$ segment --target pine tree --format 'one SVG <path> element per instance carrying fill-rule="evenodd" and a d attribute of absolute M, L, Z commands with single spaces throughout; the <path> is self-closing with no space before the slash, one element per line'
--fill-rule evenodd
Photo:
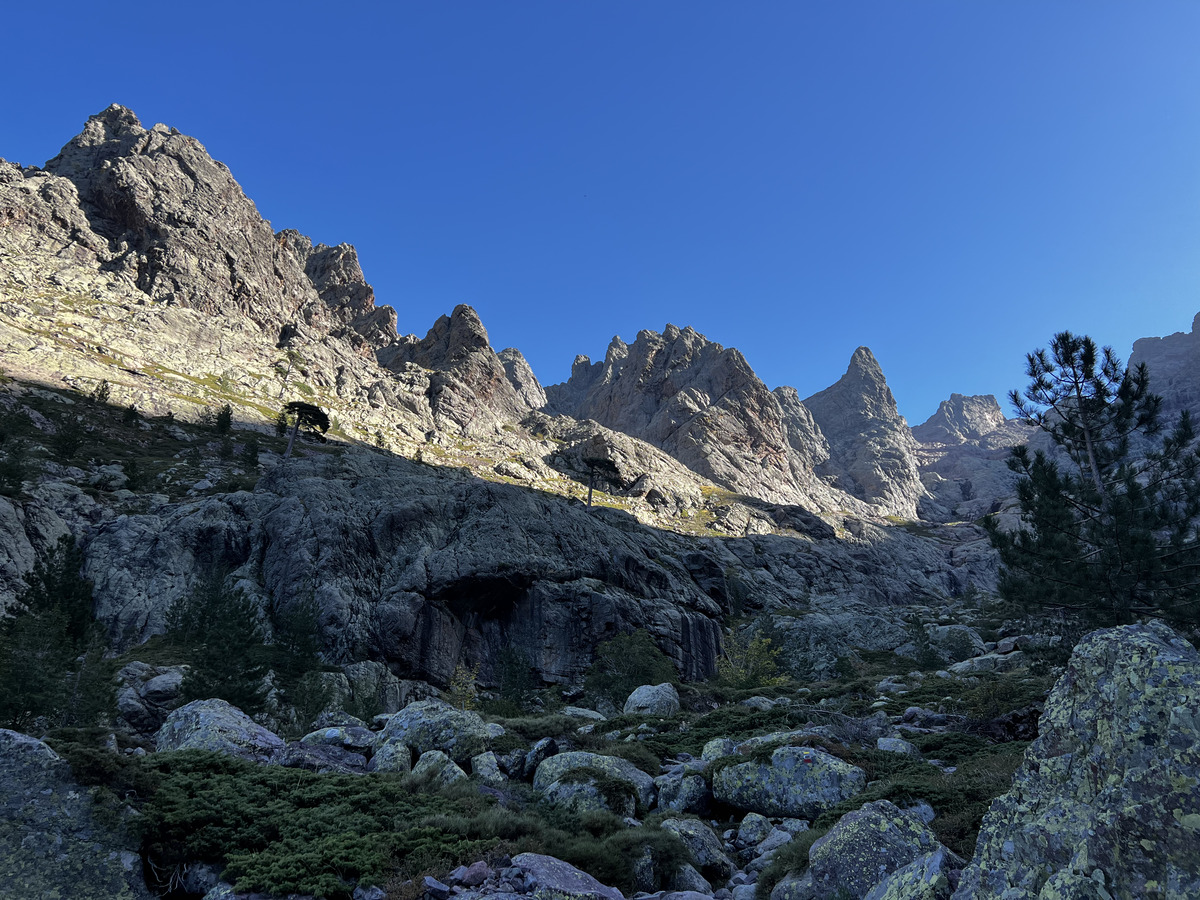
<path fill-rule="evenodd" d="M 191 666 L 183 681 L 182 692 L 186 700 L 220 698 L 250 714 L 261 711 L 265 704 L 266 686 L 263 681 L 268 669 L 265 659 L 264 637 L 256 605 L 239 590 L 227 587 L 221 573 L 213 573 L 197 585 L 191 594 L 172 605 L 167 616 L 168 639 L 183 650 Z"/>
<path fill-rule="evenodd" d="M 36 564 L 14 606 L 13 615 L 0 626 L 0 725 L 20 731 L 38 730 L 64 725 L 92 725 L 109 712 L 113 706 L 112 663 L 104 659 L 104 637 L 93 616 L 91 584 L 81 577 L 82 555 L 70 537 L 64 537 L 47 557 Z"/>
<path fill-rule="evenodd" d="M 1160 425 L 1161 398 L 1149 392 L 1149 373 L 1143 365 L 1130 372 L 1108 347 L 1099 352 L 1091 338 L 1064 332 L 1054 336 L 1049 353 L 1039 349 L 1027 357 L 1027 373 L 1032 380 L 1022 395 L 1015 391 L 1010 395 L 1017 412 L 1043 429 L 1061 453 L 1052 457 L 1040 449 L 1031 455 L 1027 446 L 1013 447 L 1008 466 L 1022 476 L 1017 487 L 1022 520 L 1014 530 L 1002 531 L 993 518 L 984 523 L 1001 559 L 1000 591 L 1005 597 L 1033 605 L 1078 611 L 1107 624 L 1127 623 L 1143 615 L 1187 622 L 1200 619 L 1200 548 L 1195 527 L 1200 514 L 1200 461 L 1195 448 L 1195 431 L 1186 411 L 1165 436 Z"/>

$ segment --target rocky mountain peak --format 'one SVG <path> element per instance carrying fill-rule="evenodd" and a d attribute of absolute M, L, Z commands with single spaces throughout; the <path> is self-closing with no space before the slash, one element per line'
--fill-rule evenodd
<path fill-rule="evenodd" d="M 983 395 L 967 396 L 953 392 L 949 399 L 941 402 L 937 411 L 925 422 L 912 429 L 914 437 L 922 443 L 961 443 L 980 440 L 985 435 L 1004 425 L 1006 420 L 1002 410 L 994 395 Z"/>
<path fill-rule="evenodd" d="M 830 461 L 823 470 L 836 479 L 837 485 L 854 496 L 909 517 L 917 517 L 917 501 L 924 493 L 916 461 L 916 443 L 903 417 L 899 414 L 895 400 L 878 362 L 868 347 L 859 347 L 853 354 L 846 372 L 835 384 L 803 401 L 830 444 Z"/>

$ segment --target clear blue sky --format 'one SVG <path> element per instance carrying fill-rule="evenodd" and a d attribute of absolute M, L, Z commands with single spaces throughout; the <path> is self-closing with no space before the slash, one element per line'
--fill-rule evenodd
<path fill-rule="evenodd" d="M 1064 328 L 1088 333 L 1126 357 L 1135 337 L 1189 330 L 1200 305 L 1200 4 L 1193 2 L 960 2 L 748 2 L 693 0 L 454 0 L 269 4 L 67 3 L 6 21 L 0 157 L 40 166 L 96 112 L 115 101 L 200 139 L 232 172 L 276 229 L 294 227 L 325 243 L 353 242 L 380 302 L 396 307 L 402 331 L 424 334 L 437 316 L 463 301 L 478 308 L 496 348 L 517 345 L 546 384 L 565 380 L 575 353 L 601 358 L 612 335 L 686 324 L 743 353 L 768 385 L 791 384 L 805 397 L 838 379 L 860 343 L 876 352 L 904 414 L 916 425 L 952 392 L 1000 394 L 1023 383 L 1023 354 Z"/>

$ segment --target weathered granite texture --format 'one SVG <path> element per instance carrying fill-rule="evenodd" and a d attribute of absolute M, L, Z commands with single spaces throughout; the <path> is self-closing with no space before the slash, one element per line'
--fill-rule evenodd
<path fill-rule="evenodd" d="M 1200 896 L 1200 655 L 1166 625 L 1153 623 L 1092 632 L 1078 644 L 1066 670 L 1047 699 L 1037 739 L 1030 747 L 1009 791 L 996 800 L 985 816 L 975 854 L 954 897 L 958 900 L 1089 897 L 1143 897 L 1184 898 Z"/>
<path fill-rule="evenodd" d="M 378 738 L 378 746 L 394 743 L 405 745 L 420 755 L 432 750 L 443 751 L 458 764 L 464 764 L 485 750 L 488 739 L 487 728 L 479 715 L 471 711 L 457 709 L 440 701 L 428 700 L 413 702 L 391 717 Z"/>
<path fill-rule="evenodd" d="M 41 740 L 0 728 L 0 896 L 8 898 L 71 898 L 75 900 L 149 900 L 153 896 L 144 883 L 136 835 L 100 814 L 94 806 L 92 792 L 74 781 L 68 764 Z"/>

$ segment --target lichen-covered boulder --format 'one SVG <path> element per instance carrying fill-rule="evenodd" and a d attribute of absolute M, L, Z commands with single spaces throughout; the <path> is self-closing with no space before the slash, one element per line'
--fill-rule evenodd
<path fill-rule="evenodd" d="M 368 762 L 368 771 L 382 773 L 390 773 L 407 774 L 411 772 L 413 763 L 411 749 L 406 745 L 398 741 L 392 741 L 381 744 Z"/>
<path fill-rule="evenodd" d="M 1154 622 L 1093 632 L 1077 645 L 1067 668 L 1047 699 L 1037 738 L 1030 746 L 1008 792 L 995 800 L 984 819 L 975 853 L 954 896 L 958 900 L 989 900 L 993 898 L 1078 897 L 1119 897 L 1200 898 L 1200 654 L 1167 626 Z"/>
<path fill-rule="evenodd" d="M 734 866 L 724 851 L 721 841 L 703 822 L 693 819 L 672 819 L 662 820 L 661 827 L 677 835 L 687 848 L 700 872 L 709 879 L 726 880 L 731 876 Z"/>
<path fill-rule="evenodd" d="M 724 766 L 713 776 L 713 792 L 716 799 L 736 808 L 771 816 L 791 816 L 812 819 L 825 810 L 861 792 L 866 786 L 866 775 L 862 770 L 818 749 L 806 747 L 784 746 L 775 749 L 766 761 L 751 760 Z"/>
<path fill-rule="evenodd" d="M 533 883 L 531 894 L 535 900 L 625 900 L 619 890 L 604 885 L 588 874 L 563 861 L 551 856 L 526 852 L 513 857 L 512 865 L 524 872 L 526 883 Z"/>
<path fill-rule="evenodd" d="M 664 717 L 676 715 L 680 710 L 680 700 L 676 688 L 670 682 L 656 685 L 642 685 L 635 689 L 626 700 L 623 710 L 624 714 Z"/>
<path fill-rule="evenodd" d="M 582 779 L 578 780 L 571 774 L 581 772 L 594 783 L 603 780 L 625 785 L 632 791 L 640 807 L 649 808 L 654 796 L 654 779 L 625 759 L 581 751 L 572 751 L 551 756 L 539 764 L 533 778 L 533 787 L 544 795 L 552 791 L 552 786 L 559 782 L 572 783 L 583 783 Z M 605 785 L 598 785 L 601 791 Z"/>
<path fill-rule="evenodd" d="M 214 751 L 260 763 L 270 762 L 285 747 L 282 738 L 256 723 L 242 711 L 222 699 L 196 700 L 171 712 L 155 737 L 157 751 L 194 749 Z"/>
<path fill-rule="evenodd" d="M 466 764 L 472 758 L 485 750 L 489 735 L 485 724 L 476 712 L 456 709 L 436 699 L 413 702 L 391 717 L 379 737 L 378 746 L 397 741 L 422 754 L 430 750 L 442 750 L 457 763 Z"/>
<path fill-rule="evenodd" d="M 23 898 L 61 897 L 76 900 L 148 900 L 152 897 L 143 880 L 141 860 L 137 853 L 138 839 L 115 822 L 96 815 L 91 792 L 74 781 L 68 764 L 43 742 L 16 732 L 0 729 L 0 897 Z"/>
<path fill-rule="evenodd" d="M 699 774 L 688 774 L 677 772 L 654 778 L 658 793 L 658 805 L 659 809 L 706 814 L 711 807 L 712 793 L 704 777 Z"/>
<path fill-rule="evenodd" d="M 503 785 L 507 780 L 500 768 L 496 753 L 488 751 L 471 758 L 471 774 L 485 784 L 496 786 Z"/>
<path fill-rule="evenodd" d="M 443 785 L 447 785 L 457 781 L 467 779 L 467 775 L 448 755 L 439 750 L 430 750 L 422 754 L 412 769 L 412 774 L 417 777 L 426 776 Z"/>
<path fill-rule="evenodd" d="M 315 744 L 306 745 L 300 742 L 292 742 L 287 745 L 282 752 L 274 758 L 273 762 L 284 767 L 301 769 L 326 774 L 364 774 L 367 770 L 367 760 L 365 756 L 336 746 Z"/>
<path fill-rule="evenodd" d="M 864 900 L 949 900 L 958 874 L 965 862 L 942 846 L 935 850 L 918 857 L 910 863 L 895 871 L 872 889 Z"/>
<path fill-rule="evenodd" d="M 855 897 L 862 897 L 890 874 L 907 865 L 919 856 L 942 847 L 936 837 L 923 821 L 902 811 L 889 801 L 883 800 L 866 804 L 861 808 L 842 817 L 828 833 L 813 843 L 809 851 L 809 873 L 818 896 L 829 896 L 842 892 Z"/>

